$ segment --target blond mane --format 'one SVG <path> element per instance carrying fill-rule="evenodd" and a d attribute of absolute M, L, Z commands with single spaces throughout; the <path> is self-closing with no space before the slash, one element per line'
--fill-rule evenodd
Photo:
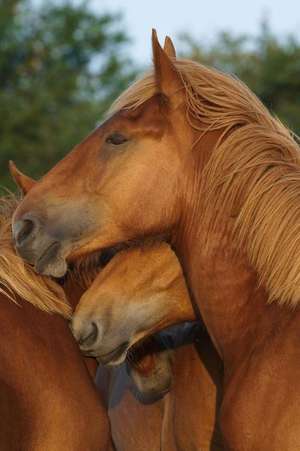
<path fill-rule="evenodd" d="M 58 313 L 66 317 L 70 317 L 71 309 L 60 286 L 49 278 L 38 275 L 34 272 L 33 268 L 16 255 L 12 244 L 11 231 L 11 217 L 18 203 L 16 196 L 11 195 L 0 198 L 0 293 L 4 294 L 9 299 L 18 304 L 20 300 L 25 300 L 41 310 L 51 313 Z"/>
<path fill-rule="evenodd" d="M 298 305 L 300 300 L 300 160 L 299 147 L 290 131 L 277 119 L 272 116 L 259 100 L 242 82 L 231 76 L 188 60 L 176 60 L 174 63 L 184 85 L 187 123 L 195 130 L 200 132 L 195 147 L 207 131 L 220 130 L 220 137 L 201 175 L 201 184 L 198 201 L 200 208 L 201 220 L 208 225 L 208 232 L 219 229 L 221 224 L 228 233 L 228 224 L 239 249 L 247 255 L 250 262 L 256 270 L 261 283 L 265 286 L 269 294 L 269 300 L 294 306 Z M 139 80 L 120 96 L 112 106 L 111 113 L 124 109 L 135 109 L 157 93 L 153 70 Z"/>

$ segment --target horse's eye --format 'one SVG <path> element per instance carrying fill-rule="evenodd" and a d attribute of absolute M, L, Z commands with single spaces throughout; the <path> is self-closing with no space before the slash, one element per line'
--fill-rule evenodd
<path fill-rule="evenodd" d="M 120 133 L 116 132 L 114 133 L 113 133 L 106 138 L 105 142 L 111 144 L 116 145 L 120 145 L 128 141 L 128 139 L 123 135 Z"/>

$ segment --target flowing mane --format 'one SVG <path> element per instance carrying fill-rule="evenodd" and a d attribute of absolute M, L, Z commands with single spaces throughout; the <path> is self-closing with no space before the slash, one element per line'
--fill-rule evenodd
<path fill-rule="evenodd" d="M 260 101 L 242 82 L 231 76 L 188 60 L 173 60 L 185 90 L 186 118 L 191 127 L 199 132 L 195 147 L 208 131 L 220 130 L 220 137 L 204 169 L 201 179 L 202 183 L 199 195 L 202 214 L 201 218 L 208 226 L 208 234 L 213 230 L 220 230 L 220 223 L 226 231 L 229 224 L 239 249 L 247 255 L 249 261 L 257 271 L 260 282 L 267 288 L 270 301 L 296 306 L 300 301 L 300 160 L 299 147 L 292 134 L 278 119 L 273 117 Z M 135 109 L 157 93 L 154 72 L 150 72 L 134 84 L 118 98 L 112 106 L 110 114 L 123 109 Z"/>
<path fill-rule="evenodd" d="M 49 278 L 38 275 L 34 272 L 33 268 L 16 255 L 12 244 L 11 231 L 11 220 L 12 214 L 19 202 L 15 196 L 11 195 L 0 198 L 0 292 L 14 302 L 18 304 L 17 296 L 38 308 L 49 313 L 58 313 L 66 317 L 70 316 L 71 309 L 60 286 Z"/>

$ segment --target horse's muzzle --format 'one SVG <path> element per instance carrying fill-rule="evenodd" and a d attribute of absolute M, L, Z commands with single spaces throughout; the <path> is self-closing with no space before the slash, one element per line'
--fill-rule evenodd
<path fill-rule="evenodd" d="M 24 260 L 33 265 L 38 273 L 55 277 L 61 277 L 67 272 L 67 264 L 64 257 L 62 255 L 62 244 L 56 239 L 48 235 L 41 225 L 40 220 L 32 215 L 27 215 L 12 223 L 12 233 L 15 246 L 17 252 Z"/>

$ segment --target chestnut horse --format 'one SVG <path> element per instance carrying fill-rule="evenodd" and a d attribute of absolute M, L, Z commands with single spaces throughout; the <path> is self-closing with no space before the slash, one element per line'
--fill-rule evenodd
<path fill-rule="evenodd" d="M 224 391 L 221 409 L 221 425 L 227 448 L 234 451 L 249 450 L 298 451 L 300 442 L 300 370 L 299 327 L 300 273 L 298 263 L 300 256 L 300 160 L 299 147 L 288 130 L 272 116 L 250 90 L 235 78 L 191 61 L 176 59 L 173 50 L 163 51 L 153 31 L 153 51 L 154 69 L 123 93 L 112 108 L 110 117 L 47 174 L 26 196 L 15 212 L 13 226 L 15 243 L 19 253 L 33 264 L 39 273 L 63 275 L 72 260 L 118 243 L 159 235 L 170 240 L 183 268 L 193 301 L 197 305 L 209 333 L 224 363 Z M 94 324 L 95 329 L 101 329 L 101 323 Z"/>
<path fill-rule="evenodd" d="M 148 359 L 143 384 L 154 381 L 155 391 L 160 385 L 160 391 L 169 386 L 167 379 L 170 355 L 160 354 L 160 361 L 157 360 L 158 351 L 168 341 L 175 349 L 172 359 L 172 372 L 173 378 L 170 392 L 161 402 L 142 408 L 129 391 L 126 372 L 123 367 L 111 371 L 110 389 L 106 389 L 114 443 L 120 446 L 122 450 L 144 450 L 146 436 L 149 451 L 160 449 L 159 444 L 167 451 L 184 449 L 185 451 L 202 450 L 223 450 L 217 424 L 217 407 L 221 390 L 222 368 L 218 357 L 202 326 L 195 329 L 193 322 L 158 335 L 155 342 L 159 347 L 154 354 L 146 340 L 145 355 Z M 82 351 L 97 358 L 101 363 L 118 364 L 125 360 L 127 351 L 143 339 L 169 325 L 194 320 L 195 316 L 191 304 L 180 266 L 173 252 L 166 243 L 152 243 L 139 248 L 131 248 L 118 252 L 99 274 L 89 289 L 85 292 L 76 308 L 72 321 L 72 331 L 79 340 Z M 81 329 L 86 330 L 85 323 L 92 320 L 97 323 L 101 320 L 102 330 L 95 341 L 92 336 L 82 340 Z M 152 424 L 151 429 L 160 432 L 148 434 L 143 425 L 146 417 Z M 186 340 L 194 341 L 195 336 L 198 342 L 194 345 L 187 344 Z M 151 375 L 151 359 L 157 358 Z M 89 339 L 92 343 L 92 350 L 88 347 Z M 140 354 L 135 353 L 135 360 Z M 141 379 L 141 371 L 137 378 Z"/>
<path fill-rule="evenodd" d="M 100 368 L 98 381 L 101 391 L 106 393 L 107 406 L 110 419 L 113 442 L 117 450 L 127 451 L 155 451 L 159 449 L 167 451 L 186 450 L 218 451 L 223 449 L 220 433 L 217 422 L 217 414 L 220 397 L 222 376 L 222 365 L 202 325 L 195 328 L 195 323 L 191 322 L 172 330 L 168 330 L 149 340 L 149 335 L 172 323 L 195 319 L 191 306 L 180 266 L 173 252 L 166 243 L 154 243 L 140 248 L 129 248 L 118 253 L 99 273 L 92 285 L 83 295 L 72 322 L 72 329 L 75 336 L 79 327 L 92 316 L 96 321 L 101 313 L 106 321 L 107 327 L 98 341 L 100 352 L 88 352 L 87 343 L 93 337 L 78 340 L 82 350 L 88 355 L 95 356 L 102 363 L 120 363 L 124 358 L 129 347 L 129 356 L 125 365 L 111 370 Z M 123 344 L 125 331 L 129 334 L 126 338 L 129 342 L 125 350 Z M 78 277 L 85 278 L 84 264 Z M 174 347 L 174 355 L 162 350 Z M 156 401 L 157 396 L 163 395 L 168 391 L 163 400 Z M 198 380 L 197 384 L 191 386 L 191 380 Z M 136 304 L 136 299 L 140 299 L 141 305 Z M 138 340 L 135 328 L 139 329 Z M 197 338 L 198 344 L 191 344 Z M 145 338 L 146 342 L 136 343 Z M 101 350 L 105 349 L 105 358 Z M 110 307 L 107 298 L 112 302 Z M 87 265 L 89 273 L 91 265 Z M 157 309 L 158 302 L 162 306 Z"/>
<path fill-rule="evenodd" d="M 105 408 L 94 386 L 71 334 L 66 320 L 57 314 L 49 316 L 49 313 L 58 313 L 66 317 L 70 316 L 70 307 L 66 302 L 64 294 L 57 284 L 41 276 L 37 276 L 29 266 L 16 256 L 11 244 L 11 230 L 10 223 L 11 211 L 16 205 L 16 200 L 7 198 L 0 201 L 0 318 L 2 333 L 2 339 L 0 343 L 1 366 L 0 371 L 0 383 L 1 387 L 0 406 L 1 415 L 0 432 L 1 450 L 18 451 L 59 451 L 74 450 L 105 451 L 111 450 L 109 426 Z"/>

